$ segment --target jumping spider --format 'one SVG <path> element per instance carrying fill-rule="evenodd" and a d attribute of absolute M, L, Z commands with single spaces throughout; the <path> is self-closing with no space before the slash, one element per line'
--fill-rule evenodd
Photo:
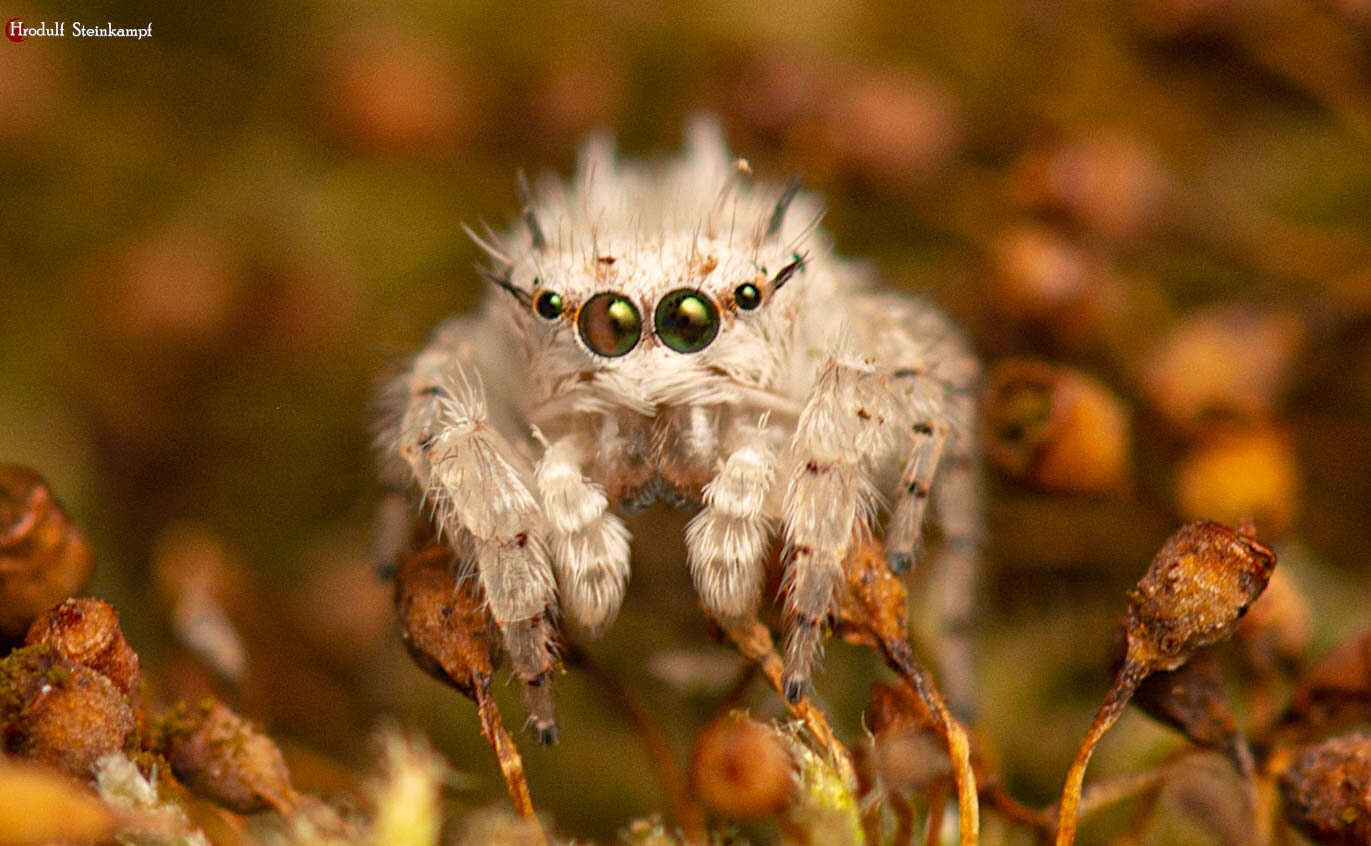
<path fill-rule="evenodd" d="M 534 194 L 521 177 L 522 225 L 504 236 L 471 234 L 492 261 L 484 272 L 495 290 L 478 313 L 450 318 L 385 393 L 382 441 L 388 478 L 400 490 L 416 483 L 443 534 L 477 575 L 524 692 L 532 726 L 542 742 L 555 741 L 556 725 L 549 683 L 558 612 L 593 633 L 606 628 L 618 610 L 630 572 L 630 537 L 619 515 L 663 499 L 699 507 L 685 534 L 690 572 L 704 608 L 722 622 L 751 620 L 758 607 L 773 536 L 784 540 L 785 695 L 795 702 L 806 690 L 853 538 L 878 528 L 878 504 L 887 504 L 883 539 L 893 569 L 911 565 L 930 493 L 945 542 L 940 549 L 941 611 L 953 631 L 964 631 L 982 519 L 973 429 L 978 362 L 942 314 L 911 296 L 871 290 L 862 269 L 836 259 L 817 228 L 820 206 L 794 182 L 781 186 L 751 181 L 746 163 L 730 158 L 718 127 L 703 121 L 692 127 L 684 156 L 656 166 L 618 163 L 608 141 L 590 142 L 569 185 L 549 180 Z M 967 661 L 962 640 L 944 647 L 943 664 Z"/>

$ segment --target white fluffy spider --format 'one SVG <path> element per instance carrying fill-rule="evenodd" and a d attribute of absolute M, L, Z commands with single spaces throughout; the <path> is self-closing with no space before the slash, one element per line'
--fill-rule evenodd
<path fill-rule="evenodd" d="M 974 552 L 982 523 L 974 438 L 976 359 L 942 314 L 910 296 L 871 290 L 863 271 L 834 257 L 816 227 L 821 209 L 795 182 L 782 186 L 750 181 L 746 163 L 730 158 L 717 126 L 701 120 L 690 130 L 684 156 L 656 166 L 619 163 L 604 139 L 587 144 L 572 182 L 546 181 L 532 194 L 521 178 L 522 227 L 502 237 L 475 238 L 493 260 L 488 275 L 495 290 L 478 313 L 450 318 L 386 393 L 382 439 L 389 480 L 421 490 L 442 533 L 474 568 L 524 690 L 531 723 L 543 743 L 556 739 L 549 684 L 558 612 L 593 633 L 605 629 L 619 608 L 630 572 L 630 537 L 616 510 L 638 510 L 660 498 L 700 506 L 685 534 L 690 571 L 704 609 L 723 622 L 750 620 L 756 612 L 774 537 L 784 540 L 785 694 L 793 701 L 804 695 L 853 538 L 876 528 L 877 505 L 889 505 L 883 538 L 892 566 L 901 571 L 911 564 L 930 492 L 943 534 L 940 604 L 949 628 L 961 632 L 970 613 Z M 966 663 L 963 639 L 944 647 L 943 663 Z"/>

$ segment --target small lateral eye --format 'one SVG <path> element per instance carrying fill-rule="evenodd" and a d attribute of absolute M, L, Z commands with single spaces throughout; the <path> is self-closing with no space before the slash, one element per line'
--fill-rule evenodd
<path fill-rule="evenodd" d="M 589 299 L 580 309 L 577 318 L 578 331 L 588 348 L 596 354 L 606 357 L 617 357 L 628 353 L 637 343 L 641 335 L 642 323 L 637 307 L 626 297 L 619 293 L 610 292 L 597 294 Z"/>
<path fill-rule="evenodd" d="M 737 287 L 734 292 L 734 299 L 739 308 L 746 310 L 752 310 L 756 308 L 760 305 L 762 299 L 760 290 L 753 283 L 746 283 Z"/>
<path fill-rule="evenodd" d="M 692 289 L 678 289 L 667 294 L 659 303 L 655 311 L 654 320 L 657 334 L 664 344 L 673 350 L 683 353 L 697 352 L 710 344 L 719 331 L 718 310 L 710 299 L 700 291 Z"/>
<path fill-rule="evenodd" d="M 560 316 L 564 309 L 564 301 L 562 295 L 554 291 L 544 290 L 535 298 L 534 307 L 539 316 L 548 320 L 553 320 Z"/>

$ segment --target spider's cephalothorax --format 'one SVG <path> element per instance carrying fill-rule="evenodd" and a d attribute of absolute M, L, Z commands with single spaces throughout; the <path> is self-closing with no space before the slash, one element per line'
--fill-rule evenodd
<path fill-rule="evenodd" d="M 860 269 L 835 259 L 819 233 L 817 202 L 796 186 L 752 182 L 745 163 L 730 159 L 717 128 L 702 122 L 692 131 L 685 155 L 659 166 L 619 164 L 606 142 L 591 142 L 570 184 L 549 181 L 533 193 L 521 179 L 522 225 L 507 236 L 474 236 L 493 261 L 486 274 L 496 289 L 479 313 L 450 319 L 387 392 L 383 436 L 389 477 L 417 488 L 433 507 L 438 526 L 477 572 L 542 740 L 556 736 L 548 683 L 556 612 L 594 632 L 608 625 L 618 608 L 629 576 L 630 538 L 617 512 L 643 507 L 659 498 L 699 505 L 685 537 L 691 574 L 705 609 L 725 622 L 752 618 L 760 601 L 765 565 L 774 537 L 785 543 L 786 695 L 799 698 L 810 676 L 853 535 L 882 528 L 892 567 L 908 568 L 918 544 L 924 506 L 931 493 L 945 539 L 940 567 L 943 613 L 960 632 L 970 609 L 971 556 L 981 523 L 973 438 L 975 359 L 939 312 L 908 296 L 872 291 Z M 943 660 L 966 661 L 953 640 Z"/>

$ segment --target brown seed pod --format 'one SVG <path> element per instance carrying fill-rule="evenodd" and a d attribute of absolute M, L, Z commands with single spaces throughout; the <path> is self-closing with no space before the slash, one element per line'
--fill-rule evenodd
<path fill-rule="evenodd" d="M 716 813 L 735 819 L 752 819 L 779 814 L 790 804 L 795 786 L 792 760 L 777 730 L 740 714 L 729 714 L 715 720 L 705 727 L 697 740 L 690 767 L 692 788 L 701 802 Z"/>
<path fill-rule="evenodd" d="M 1285 722 L 1301 724 L 1311 728 L 1371 717 L 1371 628 L 1342 639 L 1316 661 L 1297 685 Z"/>
<path fill-rule="evenodd" d="M 903 185 L 925 181 L 942 170 L 962 141 L 963 121 L 956 104 L 945 90 L 927 78 L 899 74 L 859 72 L 849 77 L 828 103 L 824 134 L 827 147 L 842 168 L 872 182 Z"/>
<path fill-rule="evenodd" d="M 999 362 L 990 374 L 982 419 L 982 440 L 990 463 L 1012 479 L 1040 489 L 1058 493 L 1095 494 L 1120 490 L 1129 476 L 1130 422 L 1121 400 L 1102 383 L 1074 369 L 1036 360 L 1014 359 Z"/>
<path fill-rule="evenodd" d="M 1124 241 L 1144 237 L 1156 231 L 1164 221 L 1164 208 L 1170 188 L 1169 177 L 1154 156 L 1137 137 L 1110 131 L 1097 131 L 1048 150 L 1029 154 L 1015 167 L 1013 190 L 1020 203 L 1064 215 L 1082 229 L 1110 241 Z"/>
<path fill-rule="evenodd" d="M 989 267 L 986 284 L 992 302 L 999 312 L 1010 318 L 1031 323 L 1049 332 L 1052 337 L 1070 343 L 1079 343 L 1096 335 L 1110 318 L 1120 311 L 1124 303 L 1119 279 L 1109 272 L 1104 262 L 1059 231 L 1039 223 L 1019 223 L 999 233 L 990 246 Z"/>
<path fill-rule="evenodd" d="M 49 607 L 83 588 L 89 579 L 94 557 L 86 540 L 55 500 L 40 476 L 33 470 L 16 465 L 0 464 L 0 639 L 19 640 L 36 617 Z"/>
<path fill-rule="evenodd" d="M 91 779 L 94 763 L 105 755 L 128 748 L 137 728 L 136 714 L 126 695 L 115 684 L 95 670 L 67 661 L 50 645 L 38 645 L 17 649 L 0 663 L 0 726 L 3 730 L 4 749 L 7 754 L 49 764 L 79 779 Z"/>
<path fill-rule="evenodd" d="M 1245 532 L 1204 520 L 1184 525 L 1169 538 L 1133 590 L 1123 624 L 1125 654 L 1114 681 L 1080 745 L 1067 777 L 1059 804 L 1056 843 L 1061 846 L 1074 842 L 1085 770 L 1096 745 L 1118 719 L 1140 684 L 1151 674 L 1177 670 L 1198 650 L 1230 638 L 1240 618 L 1266 587 L 1276 563 L 1274 553 Z M 1251 768 L 1240 761 L 1239 766 L 1249 773 Z"/>
<path fill-rule="evenodd" d="M 476 702 L 483 733 L 495 753 L 516 811 L 522 816 L 531 817 L 534 813 L 520 753 L 505 727 L 490 689 L 496 668 L 501 660 L 501 635 L 486 608 L 476 579 L 459 579 L 454 567 L 452 550 L 443 545 L 433 545 L 420 550 L 401 563 L 395 575 L 395 601 L 405 643 L 415 662 L 429 674 L 450 684 Z"/>
<path fill-rule="evenodd" d="M 27 645 L 48 644 L 61 656 L 70 662 L 88 667 L 107 677 L 132 701 L 136 701 L 141 674 L 139 657 L 125 639 L 119 624 L 119 615 L 115 608 L 102 600 L 87 597 L 67 599 L 41 616 L 30 626 L 26 639 Z"/>
<path fill-rule="evenodd" d="M 1229 751 L 1239 734 L 1229 703 L 1221 666 L 1215 654 L 1203 649 L 1174 671 L 1153 674 L 1141 683 L 1133 697 L 1133 703 L 1154 718 L 1176 729 L 1197 745 L 1221 751 Z"/>
<path fill-rule="evenodd" d="M 1193 651 L 1230 638 L 1240 618 L 1265 589 L 1277 562 L 1274 552 L 1245 533 L 1208 520 L 1186 524 L 1170 537 L 1132 592 L 1124 624 L 1127 641 L 1125 668 L 1130 664 L 1144 673 L 1173 670 L 1183 664 Z"/>
<path fill-rule="evenodd" d="M 1297 665 L 1304 657 L 1312 638 L 1313 626 L 1309 605 L 1287 570 L 1277 568 L 1273 573 L 1266 589 L 1239 623 L 1236 634 L 1236 641 L 1242 648 L 1242 655 L 1249 668 L 1260 673 L 1280 666 L 1289 667 Z"/>
<path fill-rule="evenodd" d="M 432 154 L 447 148 L 467 133 L 477 116 L 475 86 L 439 40 L 407 28 L 367 26 L 365 34 L 359 30 L 336 43 L 325 69 L 322 99 L 333 130 L 357 150 L 369 153 Z"/>
<path fill-rule="evenodd" d="M 865 714 L 864 724 L 872 736 L 868 759 L 873 770 L 887 790 L 898 795 L 907 795 L 926 788 L 936 781 L 950 779 L 952 772 L 943 742 L 939 739 L 935 723 L 928 710 L 908 686 L 876 682 L 872 688 L 872 701 Z"/>
<path fill-rule="evenodd" d="M 477 688 L 488 688 L 501 657 L 499 632 L 487 611 L 476 579 L 459 579 L 454 569 L 451 550 L 443 546 L 431 546 L 411 556 L 401 564 L 395 575 L 395 599 L 405 643 L 415 661 L 428 673 L 456 687 L 466 696 L 475 700 Z"/>
<path fill-rule="evenodd" d="M 970 740 L 964 728 L 952 714 L 933 679 L 916 659 L 907 633 L 906 612 L 906 590 L 901 580 L 891 570 L 882 545 L 873 539 L 867 538 L 855 544 L 844 563 L 845 583 L 835 621 L 835 631 L 849 642 L 870 646 L 883 656 L 888 666 L 907 683 L 946 746 L 957 790 L 960 819 L 960 842 L 967 845 L 979 839 L 979 812 L 976 777 L 971 759 Z"/>
<path fill-rule="evenodd" d="M 1286 531 L 1294 520 L 1299 504 L 1299 471 L 1291 438 L 1279 428 L 1263 427 L 1253 430 L 1224 428 L 1205 437 L 1182 458 L 1176 477 L 1176 498 L 1181 517 L 1188 519 L 1209 519 L 1229 523 L 1252 519 L 1265 535 L 1276 536 Z"/>
<path fill-rule="evenodd" d="M 1295 750 L 1291 767 L 1282 774 L 1280 782 L 1287 820 L 1316 843 L 1344 846 L 1363 846 L 1371 841 L 1371 738 L 1361 735 L 1346 735 Z"/>
<path fill-rule="evenodd" d="M 271 739 L 216 699 L 193 706 L 181 703 L 154 721 L 149 745 L 165 757 L 177 777 L 194 792 L 232 811 L 245 814 L 270 809 L 289 815 L 301 800 L 291 785 L 288 771 L 280 750 Z"/>
<path fill-rule="evenodd" d="M 1192 433 L 1205 424 L 1217 420 L 1259 422 L 1270 418 L 1290 378 L 1291 370 L 1303 344 L 1305 331 L 1300 319 L 1286 312 L 1260 310 L 1247 305 L 1224 305 L 1187 315 L 1160 341 L 1142 365 L 1142 392 L 1179 432 Z"/>

